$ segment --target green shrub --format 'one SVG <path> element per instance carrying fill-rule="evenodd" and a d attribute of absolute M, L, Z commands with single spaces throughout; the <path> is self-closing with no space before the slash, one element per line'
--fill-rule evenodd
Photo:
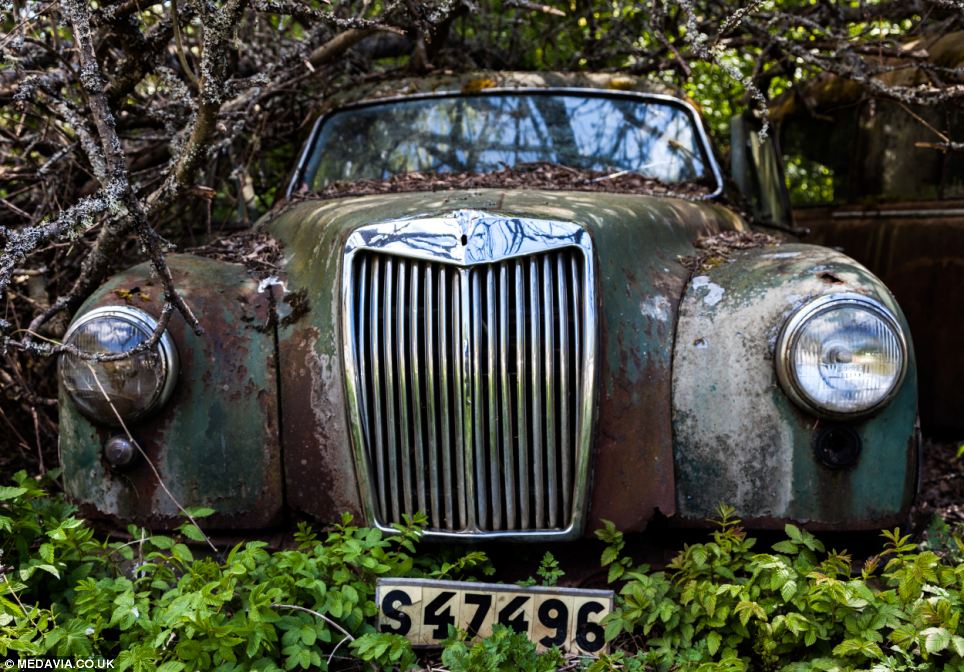
<path fill-rule="evenodd" d="M 355 656 L 389 665 L 413 662 L 411 647 L 391 640 L 385 647 L 363 637 L 374 632 L 374 586 L 380 576 L 416 576 L 412 554 L 425 518 L 417 517 L 388 538 L 378 530 L 353 526 L 348 515 L 321 541 L 304 525 L 295 536 L 299 546 L 293 550 L 268 552 L 263 542 L 253 541 L 235 546 L 222 558 L 195 555 L 180 537 L 205 538 L 191 522 L 181 527 L 179 536 L 150 535 L 140 528 L 129 527 L 132 542 L 95 542 L 92 531 L 60 497 L 49 497 L 25 474 L 15 476 L 16 486 L 0 489 L 0 526 L 6 533 L 2 547 L 3 581 L 0 585 L 0 656 L 116 657 L 116 670 L 225 670 L 326 669 L 335 647 L 353 640 Z M 447 571 L 451 575 L 486 563 L 484 554 L 474 553 L 469 560 L 455 563 Z M 208 510 L 192 510 L 194 519 L 212 513 Z M 344 657 L 350 655 L 349 646 L 342 647 Z"/>
<path fill-rule="evenodd" d="M 195 554 L 184 541 L 205 539 L 202 531 L 189 521 L 174 536 L 152 535 L 132 525 L 129 542 L 102 542 L 63 498 L 46 495 L 40 484 L 20 473 L 0 495 L 0 656 L 114 657 L 115 669 L 141 671 L 326 669 L 347 664 L 407 670 L 418 665 L 410 644 L 399 636 L 375 631 L 374 585 L 378 577 L 403 576 L 466 579 L 493 571 L 487 556 L 479 551 L 415 555 L 416 544 L 426 520 L 418 515 L 387 538 L 378 530 L 354 526 L 347 516 L 322 539 L 304 524 L 298 530 L 295 549 L 271 552 L 258 540 L 239 544 L 223 555 Z M 686 546 L 664 571 L 654 571 L 626 556 L 623 536 L 610 522 L 596 534 L 606 544 L 601 561 L 618 592 L 616 611 L 604 622 L 613 651 L 595 660 L 564 659 L 557 650 L 539 653 L 530 641 L 506 628 L 495 627 L 491 636 L 473 644 L 454 631 L 441 654 L 442 664 L 453 672 L 572 669 L 581 664 L 592 672 L 662 670 L 964 670 L 964 635 L 960 623 L 964 570 L 954 553 L 918 549 L 896 530 L 884 533 L 884 550 L 855 570 L 847 553 L 827 550 L 815 536 L 788 524 L 785 539 L 759 553 L 729 508 L 723 507 L 708 542 Z M 546 553 L 536 573 L 545 584 L 552 585 L 564 575 L 555 557 Z M 199 509 L 190 512 L 195 520 L 212 512 Z"/>
<path fill-rule="evenodd" d="M 618 568 L 610 577 L 624 578 L 615 612 L 606 621 L 607 638 L 625 642 L 642 640 L 632 662 L 661 670 L 873 670 L 964 669 L 964 637 L 959 626 L 964 575 L 964 565 L 945 565 L 933 551 L 920 552 L 897 530 L 882 533 L 886 541 L 883 553 L 866 561 L 860 572 L 853 572 L 848 554 L 826 549 L 813 535 L 790 524 L 784 528 L 788 538 L 773 545 L 770 553 L 754 553 L 755 539 L 748 538 L 729 507 L 722 507 L 711 542 L 684 547 L 665 571 L 653 572 L 645 565 L 634 568 L 622 554 L 623 536 L 609 524 L 596 534 L 607 543 L 602 564 Z M 625 653 L 602 658 L 591 666 L 593 672 L 620 668 L 628 660 Z"/>

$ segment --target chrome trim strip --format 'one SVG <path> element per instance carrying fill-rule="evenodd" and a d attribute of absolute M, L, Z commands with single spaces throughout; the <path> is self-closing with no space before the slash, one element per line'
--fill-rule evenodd
<path fill-rule="evenodd" d="M 428 418 L 430 479 L 431 521 L 432 525 L 439 528 L 446 527 L 451 519 L 451 505 L 446 510 L 446 520 L 441 519 L 440 498 L 440 474 L 439 467 L 441 460 L 438 433 L 438 420 L 436 412 L 435 357 L 436 331 L 433 319 L 434 312 L 430 307 L 434 305 L 434 282 L 432 266 L 427 264 L 424 283 L 425 305 L 430 308 L 425 311 L 426 375 L 426 410 Z M 444 308 L 439 305 L 439 313 Z"/>
<path fill-rule="evenodd" d="M 412 366 L 411 370 L 412 406 L 414 431 L 413 436 L 414 440 L 415 478 L 417 494 L 418 509 L 429 514 L 428 500 L 426 495 L 425 460 L 423 441 L 421 404 L 422 394 L 421 380 L 422 368 L 419 354 L 420 346 L 419 325 L 420 313 L 419 293 L 421 262 L 414 262 L 411 266 L 409 303 L 410 307 L 409 326 L 409 343 Z"/>
<path fill-rule="evenodd" d="M 381 367 L 372 359 L 372 378 L 374 393 L 372 400 L 375 422 L 375 430 L 374 435 L 379 451 L 376 457 L 381 487 L 379 491 L 379 506 L 383 519 L 388 517 L 388 485 L 387 470 L 388 458 L 385 446 L 382 401 Z M 370 314 L 371 351 L 376 354 L 379 349 L 378 331 L 374 325 L 378 324 L 377 308 L 380 304 L 378 298 L 381 292 L 380 260 L 376 257 L 372 263 L 372 271 L 371 282 L 372 296 Z"/>
<path fill-rule="evenodd" d="M 905 334 L 893 313 L 877 300 L 865 295 L 850 292 L 822 295 L 804 304 L 786 320 L 778 337 L 774 361 L 778 379 L 784 392 L 799 406 L 822 417 L 837 419 L 850 419 L 862 417 L 873 413 L 888 404 L 897 394 L 901 388 L 907 373 L 909 353 Z M 851 305 L 861 307 L 874 313 L 893 329 L 899 343 L 902 355 L 901 370 L 896 381 L 887 395 L 871 407 L 859 411 L 849 412 L 839 412 L 823 408 L 813 403 L 800 388 L 792 364 L 792 351 L 800 331 L 807 321 L 817 315 L 839 305 Z"/>
<path fill-rule="evenodd" d="M 449 338 L 450 333 L 448 280 L 444 271 L 439 272 L 439 336 L 440 368 L 441 426 L 440 430 L 442 441 L 443 473 L 442 490 L 445 497 L 446 527 L 453 529 L 460 526 L 456 516 L 462 509 L 460 503 L 454 501 L 453 496 L 455 489 L 452 482 L 452 470 L 451 457 L 453 452 L 451 447 L 452 439 L 451 427 L 452 405 L 448 378 Z M 455 381 L 456 388 L 459 382 Z"/>
<path fill-rule="evenodd" d="M 398 401 L 398 442 L 402 475 L 402 492 L 406 510 L 413 511 L 412 455 L 409 439 L 409 413 L 408 372 L 405 355 L 405 289 L 408 263 L 403 259 L 398 261 L 397 278 L 397 293 L 395 321 L 396 342 L 392 352 L 403 356 L 397 356 L 396 362 L 398 385 L 397 395 Z"/>
<path fill-rule="evenodd" d="M 651 101 L 677 106 L 688 113 L 696 128 L 704 158 L 716 181 L 716 188 L 709 194 L 702 196 L 698 200 L 709 200 L 720 196 L 724 190 L 724 182 L 721 168 L 714 150 L 714 146 L 703 118 L 694 106 L 686 100 L 666 94 L 598 89 L 583 87 L 494 87 L 470 94 L 464 94 L 459 91 L 435 91 L 370 99 L 343 106 L 322 115 L 316 121 L 302 151 L 285 194 L 285 199 L 290 199 L 299 184 L 305 180 L 304 172 L 324 123 L 329 117 L 338 112 L 393 102 L 441 98 L 514 94 L 537 95 L 576 94 L 592 97 L 602 97 L 637 100 L 642 102 Z"/>
<path fill-rule="evenodd" d="M 563 515 L 568 516 L 571 509 L 571 472 L 569 438 L 569 425 L 570 411 L 568 407 L 569 377 L 569 316 L 568 309 L 569 295 L 565 278 L 567 270 L 564 265 L 564 258 L 561 254 L 556 258 L 557 270 L 557 285 L 559 344 L 559 417 L 561 446 L 560 455 L 562 461 L 561 468 L 561 486 Z"/>
<path fill-rule="evenodd" d="M 395 351 L 392 310 L 395 293 L 394 280 L 395 260 L 385 260 L 385 276 L 382 327 L 382 356 L 385 369 L 385 404 L 386 430 L 386 446 L 388 454 L 389 491 L 391 495 L 391 504 L 394 519 L 399 520 L 400 514 L 398 484 L 400 476 L 399 472 L 397 447 L 398 441 L 395 418 L 396 402 L 395 364 L 393 355 Z"/>
<path fill-rule="evenodd" d="M 542 256 L 543 286 L 542 310 L 544 321 L 544 338 L 543 351 L 546 363 L 543 389 L 545 394 L 545 449 L 548 498 L 549 527 L 558 527 L 558 481 L 555 446 L 556 446 L 556 418 L 555 389 L 557 380 L 556 371 L 556 355 L 554 327 L 552 261 L 551 255 Z"/>
<path fill-rule="evenodd" d="M 539 270 L 537 260 L 533 257 L 529 262 L 529 278 L 530 322 L 531 336 L 530 343 L 531 371 L 530 386 L 532 405 L 532 435 L 533 479 L 536 483 L 535 492 L 535 520 L 534 527 L 539 528 L 546 524 L 545 509 L 546 505 L 543 490 L 540 485 L 545 482 L 542 445 L 543 429 L 541 420 L 543 416 L 542 399 L 539 392 L 542 388 L 541 384 L 544 355 L 543 335 L 541 331 L 542 321 L 540 310 Z"/>
<path fill-rule="evenodd" d="M 432 316 L 426 313 L 426 341 L 437 347 L 441 426 L 435 450 L 442 449 L 441 495 L 445 498 L 445 521 L 435 521 L 426 538 L 450 539 L 563 540 L 582 536 L 588 502 L 589 467 L 595 384 L 596 315 L 594 257 L 589 232 L 572 222 L 507 217 L 481 211 L 459 210 L 439 217 L 398 219 L 361 227 L 349 235 L 343 259 L 343 345 L 350 426 L 360 491 L 370 524 L 391 532 L 385 505 L 377 506 L 361 415 L 352 319 L 355 302 L 353 278 L 355 254 L 367 250 L 405 258 L 409 261 L 387 260 L 383 305 L 386 318 L 380 329 L 370 320 L 374 351 L 384 356 L 386 413 L 393 436 L 398 428 L 394 419 L 394 365 L 392 327 L 404 338 L 403 319 L 389 313 L 403 306 L 404 287 L 394 294 L 392 266 L 429 261 L 438 263 L 438 337 L 431 339 Z M 578 280 L 572 291 L 573 306 L 582 305 L 572 319 L 584 336 L 584 359 L 571 378 L 580 387 L 573 415 L 576 425 L 571 510 L 559 517 L 558 475 L 549 502 L 545 502 L 540 486 L 535 488 L 535 519 L 528 510 L 529 494 L 520 489 L 519 529 L 482 531 L 491 509 L 498 527 L 509 506 L 496 514 L 495 502 L 483 501 L 490 490 L 495 493 L 504 476 L 487 485 L 485 479 L 498 474 L 497 467 L 518 461 L 520 478 L 528 472 L 530 459 L 522 452 L 529 443 L 540 446 L 531 459 L 540 479 L 546 478 L 543 432 L 549 437 L 557 431 L 556 421 L 544 426 L 542 403 L 554 406 L 555 393 L 543 394 L 545 381 L 562 386 L 556 366 L 541 368 L 549 345 L 563 340 L 553 330 L 569 328 L 563 320 L 555 327 L 553 301 L 570 301 L 569 293 L 559 290 L 553 298 L 553 286 L 563 287 L 565 272 Z M 480 373 L 487 364 L 491 376 L 485 387 L 490 397 L 509 388 L 508 363 L 487 356 L 496 338 L 508 338 L 509 322 L 487 326 L 492 343 L 483 343 L 482 319 L 498 322 L 512 313 L 507 290 L 502 290 L 492 268 L 482 269 L 474 266 L 510 261 L 516 280 L 516 351 L 519 439 L 509 436 L 494 444 L 485 438 L 499 435 L 500 427 L 486 411 Z M 393 520 L 399 520 L 397 489 L 402 482 L 393 465 L 391 488 Z M 486 310 L 482 313 L 482 272 L 487 270 Z M 497 457 L 491 446 L 507 451 L 497 463 L 487 462 L 484 456 Z M 429 386 L 436 384 L 431 360 L 425 373 Z M 567 249 L 577 252 L 570 265 L 560 253 Z M 454 433 L 456 465 L 446 464 L 453 451 L 450 441 Z M 561 529 L 535 529 L 550 523 L 550 516 Z M 530 334 L 526 336 L 525 314 L 528 301 Z M 391 443 L 392 462 L 397 462 L 396 441 Z M 425 272 L 426 287 L 434 287 L 430 272 Z M 559 414 L 559 408 L 545 408 L 547 415 Z M 446 380 L 450 364 L 456 380 Z M 374 255 L 371 266 L 378 267 L 380 255 Z M 511 446 L 518 446 L 519 456 L 511 455 Z M 532 437 L 522 432 L 528 423 Z M 375 290 L 377 272 L 369 285 Z M 381 367 L 372 361 L 372 374 Z M 526 279 L 525 262 L 531 267 Z M 525 415 L 531 402 L 532 416 Z M 408 348 L 418 340 L 411 336 Z M 476 483 L 479 468 L 483 478 Z"/>
<path fill-rule="evenodd" d="M 471 404 L 471 366 L 470 353 L 471 319 L 468 296 L 470 289 L 468 270 L 461 267 L 452 279 L 452 296 L 455 303 L 453 323 L 460 329 L 452 336 L 457 348 L 453 353 L 457 360 L 453 367 L 456 373 L 455 392 L 456 425 L 454 429 L 456 448 L 456 479 L 459 484 L 457 491 L 460 510 L 460 527 L 471 528 L 476 526 L 476 507 L 474 499 L 474 480 L 465 477 L 473 471 L 472 452 L 473 414 Z"/>
<path fill-rule="evenodd" d="M 488 442 L 488 459 L 491 500 L 491 522 L 489 527 L 502 529 L 502 490 L 501 485 L 499 439 L 498 390 L 499 381 L 496 376 L 497 364 L 496 338 L 497 333 L 495 300 L 496 288 L 493 265 L 488 265 L 486 269 L 486 319 L 489 327 L 486 339 L 486 381 L 487 414 L 486 431 Z M 477 368 L 476 379 L 479 377 Z"/>

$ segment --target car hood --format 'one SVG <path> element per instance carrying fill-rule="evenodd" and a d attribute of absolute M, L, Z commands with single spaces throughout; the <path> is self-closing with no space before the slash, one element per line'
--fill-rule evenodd
<path fill-rule="evenodd" d="M 690 275 L 679 259 L 694 253 L 693 242 L 700 236 L 747 227 L 730 209 L 710 202 L 631 194 L 496 189 L 464 191 L 397 193 L 328 200 L 305 199 L 287 204 L 267 220 L 266 229 L 284 245 L 285 295 L 279 302 L 282 391 L 285 411 L 285 462 L 302 468 L 319 462 L 338 463 L 321 468 L 310 492 L 288 492 L 295 506 L 309 512 L 344 509 L 357 498 L 354 483 L 345 483 L 344 446 L 351 444 L 347 427 L 340 332 L 342 264 L 347 238 L 361 226 L 401 219 L 444 217 L 462 211 L 509 217 L 576 222 L 588 232 L 595 256 L 598 319 L 596 409 L 592 464 L 596 482 L 607 483 L 605 491 L 592 493 L 589 526 L 606 517 L 625 530 L 642 529 L 656 509 L 669 516 L 675 510 L 671 412 L 671 364 L 678 306 Z M 643 487 L 638 481 L 641 472 L 653 479 Z"/>

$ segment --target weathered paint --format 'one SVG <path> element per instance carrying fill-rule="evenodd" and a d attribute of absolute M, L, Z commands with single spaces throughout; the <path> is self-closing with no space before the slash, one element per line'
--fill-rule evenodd
<path fill-rule="evenodd" d="M 274 338 L 268 297 L 239 265 L 182 255 L 170 255 L 167 259 L 183 297 L 196 314 L 206 333 L 198 338 L 176 313 L 168 328 L 179 353 L 181 369 L 173 395 L 163 408 L 146 419 L 128 424 L 131 433 L 156 466 L 165 484 L 183 506 L 209 506 L 218 512 L 206 521 L 212 529 L 255 529 L 272 523 L 280 516 L 283 501 Z M 164 527 L 183 522 L 176 505 L 162 489 L 145 461 L 139 456 L 129 468 L 112 469 L 101 454 L 104 441 L 123 430 L 102 427 L 82 416 L 61 388 L 60 443 L 67 493 L 90 514 Z M 116 290 L 136 289 L 130 304 L 157 317 L 164 301 L 160 284 L 150 279 L 150 269 L 144 263 L 112 278 L 83 305 L 78 315 L 98 306 L 126 304 Z"/>
<path fill-rule="evenodd" d="M 814 433 L 827 423 L 795 406 L 779 387 L 774 366 L 774 351 L 779 331 L 789 315 L 808 300 L 827 293 L 856 292 L 873 297 L 892 310 L 906 330 L 903 315 L 887 288 L 865 269 L 837 251 L 806 245 L 785 245 L 776 249 L 757 249 L 736 254 L 732 261 L 702 272 L 689 286 L 681 305 L 673 372 L 673 417 L 677 486 L 677 511 L 682 519 L 702 520 L 712 516 L 718 503 L 725 502 L 735 507 L 739 516 L 757 525 L 782 525 L 787 519 L 811 523 L 814 527 L 875 528 L 903 520 L 915 496 L 918 459 L 916 432 L 916 366 L 911 355 L 907 375 L 896 398 L 874 416 L 850 424 L 862 439 L 863 451 L 855 467 L 832 470 L 816 460 L 813 450 Z"/>
<path fill-rule="evenodd" d="M 394 194 L 326 201 L 303 201 L 289 206 L 270 221 L 269 230 L 285 244 L 286 292 L 307 298 L 308 310 L 298 319 L 282 319 L 279 333 L 285 452 L 289 505 L 323 520 L 333 520 L 342 510 L 361 512 L 347 426 L 340 331 L 341 263 L 346 238 L 357 226 L 418 215 L 431 218 L 464 208 L 514 216 L 573 221 L 586 227 L 597 253 L 600 336 L 597 418 L 592 463 L 594 487 L 588 530 L 593 530 L 604 517 L 626 530 L 642 529 L 657 510 L 670 516 L 674 509 L 670 371 L 677 305 L 689 275 L 676 257 L 693 253 L 692 242 L 697 236 L 745 226 L 735 214 L 720 206 L 666 198 L 604 193 L 478 190 L 431 193 Z"/>
<path fill-rule="evenodd" d="M 920 415 L 926 433 L 958 437 L 964 435 L 964 384 L 964 359 L 961 355 L 960 334 L 964 332 L 964 234 L 964 200 L 946 201 L 892 203 L 876 208 L 816 208 L 794 211 L 797 225 L 810 231 L 805 241 L 840 248 L 880 277 L 893 292 L 905 312 L 918 349 Z"/>

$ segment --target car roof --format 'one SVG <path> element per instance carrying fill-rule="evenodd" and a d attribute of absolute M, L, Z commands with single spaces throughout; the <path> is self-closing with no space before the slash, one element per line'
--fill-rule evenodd
<path fill-rule="evenodd" d="M 493 89 L 594 89 L 602 91 L 647 93 L 679 98 L 696 107 L 695 103 L 678 90 L 655 80 L 614 73 L 485 71 L 477 71 L 468 73 L 443 72 L 438 74 L 381 80 L 350 87 L 324 99 L 316 111 L 319 116 L 339 108 L 386 99 L 393 99 L 430 94 L 471 94 Z"/>

